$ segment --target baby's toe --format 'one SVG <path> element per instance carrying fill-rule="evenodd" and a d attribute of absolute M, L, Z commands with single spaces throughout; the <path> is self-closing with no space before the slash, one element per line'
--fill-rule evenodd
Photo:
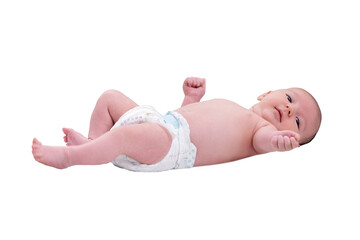
<path fill-rule="evenodd" d="M 33 157 L 34 155 L 35 160 L 39 161 L 39 158 L 40 160 L 42 156 L 42 152 L 41 149 L 42 145 L 40 141 L 38 141 L 35 137 L 33 140 L 32 151 Z"/>

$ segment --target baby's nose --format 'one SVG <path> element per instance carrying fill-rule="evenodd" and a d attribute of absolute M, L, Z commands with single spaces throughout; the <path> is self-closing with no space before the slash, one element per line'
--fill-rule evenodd
<path fill-rule="evenodd" d="M 288 111 L 288 115 L 290 118 L 293 114 L 294 110 L 292 105 L 291 104 L 288 104 L 285 106 L 286 108 L 287 113 Z"/>

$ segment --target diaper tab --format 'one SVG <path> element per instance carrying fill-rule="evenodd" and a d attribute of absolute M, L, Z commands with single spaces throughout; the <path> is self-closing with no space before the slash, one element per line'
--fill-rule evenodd
<path fill-rule="evenodd" d="M 173 125 L 175 129 L 179 129 L 180 125 L 178 119 L 174 116 L 170 113 L 172 112 L 168 112 L 164 117 L 164 121 L 165 123 L 169 123 Z"/>

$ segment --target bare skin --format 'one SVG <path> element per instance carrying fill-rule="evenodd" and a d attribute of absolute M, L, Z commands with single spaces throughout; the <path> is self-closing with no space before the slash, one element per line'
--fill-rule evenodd
<path fill-rule="evenodd" d="M 309 138 L 317 131 L 321 120 L 316 103 L 308 93 L 300 89 L 293 89 L 279 90 L 261 95 L 258 99 L 259 103 L 254 105 L 251 109 L 246 109 L 233 102 L 222 99 L 217 99 L 201 102 L 200 101 L 205 92 L 205 79 L 197 78 L 187 78 L 184 83 L 183 88 L 185 95 L 182 107 L 176 110 L 186 119 L 190 127 L 190 137 L 197 150 L 195 166 L 215 164 L 232 161 L 259 154 L 275 151 L 287 151 L 299 147 L 301 142 Z M 89 134 L 87 138 L 74 130 L 66 128 L 62 129 L 65 135 L 64 140 L 68 147 L 55 147 L 42 145 L 37 139 L 33 139 L 33 154 L 35 159 L 41 163 L 61 169 L 74 165 L 83 165 L 102 164 L 112 162 L 119 154 L 124 154 L 144 164 L 153 164 L 159 162 L 168 153 L 171 143 L 171 137 L 167 131 L 159 125 L 148 123 L 124 126 L 109 131 L 114 124 L 123 114 L 137 105 L 136 103 L 118 91 L 111 90 L 104 93 L 99 99 L 91 117 Z"/>
<path fill-rule="evenodd" d="M 156 124 L 147 123 L 120 127 L 112 131 L 109 131 L 112 127 L 123 114 L 134 107 L 138 106 L 135 102 L 120 92 L 115 90 L 109 90 L 102 94 L 96 104 L 91 117 L 89 133 L 87 138 L 75 130 L 68 128 L 63 128 L 65 142 L 68 147 L 47 146 L 43 144 L 35 138 L 33 139 L 32 150 L 35 160 L 46 165 L 61 169 L 76 165 L 95 165 L 108 163 L 121 154 L 124 154 L 139 161 L 144 164 L 153 164 L 159 162 L 167 153 L 171 144 L 171 138 L 168 131 Z M 190 104 L 201 99 L 205 92 L 205 79 L 197 78 L 187 78 L 184 83 L 183 88 L 185 96 L 183 104 Z"/>

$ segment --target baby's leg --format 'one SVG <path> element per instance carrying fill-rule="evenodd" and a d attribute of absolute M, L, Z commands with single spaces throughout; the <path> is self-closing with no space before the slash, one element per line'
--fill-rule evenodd
<path fill-rule="evenodd" d="M 122 115 L 129 110 L 137 106 L 139 106 L 129 98 L 120 92 L 115 90 L 108 90 L 101 95 L 97 102 L 92 114 L 90 122 L 90 126 L 88 138 L 91 139 L 95 139 L 109 131 Z"/>
<path fill-rule="evenodd" d="M 172 139 L 168 131 L 159 125 L 152 123 L 145 123 L 119 127 L 102 135 L 94 140 L 81 145 L 65 147 L 51 146 L 45 146 L 35 139 L 33 142 L 33 155 L 36 160 L 46 165 L 58 168 L 65 168 L 74 165 L 95 165 L 108 163 L 113 161 L 119 154 L 124 154 L 134 159 L 143 164 L 153 164 L 158 162 L 166 156 L 170 148 Z"/>
<path fill-rule="evenodd" d="M 83 136 L 82 134 L 70 128 L 63 128 L 64 135 L 64 140 L 67 146 L 71 146 L 80 145 L 85 143 L 100 136 L 111 129 L 115 122 L 126 112 L 132 108 L 138 105 L 120 92 L 115 90 L 108 90 L 102 94 L 98 100 L 92 115 L 90 122 L 90 128 L 88 137 Z"/>

